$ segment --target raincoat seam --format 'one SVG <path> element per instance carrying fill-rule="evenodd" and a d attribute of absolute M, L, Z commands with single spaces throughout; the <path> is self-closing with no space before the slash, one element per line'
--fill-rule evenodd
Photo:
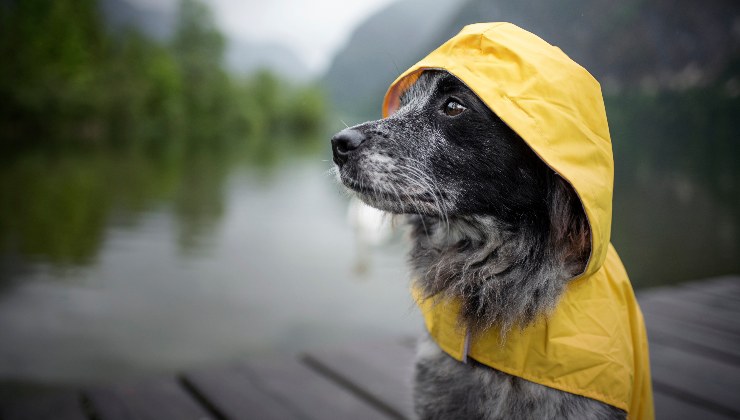
<path fill-rule="evenodd" d="M 556 384 L 550 380 L 544 379 L 536 375 L 527 374 L 526 372 L 520 372 L 514 368 L 501 362 L 485 362 L 474 357 L 475 356 L 469 356 L 480 363 L 503 372 L 526 380 L 535 383 L 552 388 L 578 395 L 589 398 L 593 398 L 624 410 L 629 414 L 629 407 L 618 399 L 611 397 L 597 391 L 583 391 L 566 385 Z"/>

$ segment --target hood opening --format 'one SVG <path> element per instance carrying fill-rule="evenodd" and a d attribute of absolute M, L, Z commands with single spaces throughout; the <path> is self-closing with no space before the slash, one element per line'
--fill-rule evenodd
<path fill-rule="evenodd" d="M 477 95 L 479 94 L 462 79 L 447 69 L 438 67 L 421 67 L 403 77 L 390 86 L 385 96 L 382 111 L 383 118 L 387 118 L 393 115 L 400 107 L 400 100 L 404 93 L 415 84 L 423 72 L 433 70 L 445 71 L 456 77 L 460 82 L 464 84 Z M 585 208 L 583 200 L 574 185 L 543 158 L 525 139 L 524 141 L 545 165 L 552 170 L 554 174 L 566 182 L 576 195 L 579 201 L 583 214 L 585 215 L 589 230 L 589 240 L 591 245 L 589 249 L 589 254 L 581 272 L 573 276 L 569 281 L 574 281 L 584 276 L 587 272 L 593 256 L 594 244 L 594 238 L 591 220 Z M 514 131 L 521 136 L 514 127 L 508 126 Z M 505 124 L 510 125 L 507 121 L 502 118 L 502 120 Z M 495 113 L 493 109 L 490 110 Z"/>
<path fill-rule="evenodd" d="M 613 182 L 613 162 L 610 135 L 600 85 L 585 69 L 573 61 L 561 50 L 538 37 L 512 24 L 499 22 L 468 25 L 459 33 L 402 74 L 389 87 L 383 102 L 383 116 L 388 117 L 398 110 L 401 95 L 412 85 L 424 70 L 443 70 L 449 72 L 470 88 L 489 108 L 523 139 L 542 161 L 571 186 L 577 195 L 588 222 L 591 245 L 590 255 L 584 271 L 572 279 L 597 271 L 605 260 L 610 238 Z"/>

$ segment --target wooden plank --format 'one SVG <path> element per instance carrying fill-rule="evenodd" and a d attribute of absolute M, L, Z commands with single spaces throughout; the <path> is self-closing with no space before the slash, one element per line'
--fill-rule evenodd
<path fill-rule="evenodd" d="M 350 391 L 331 381 L 321 374 L 294 359 L 288 359 L 256 363 L 249 363 L 243 368 L 260 383 L 262 388 L 286 404 L 293 407 L 307 418 L 316 420 L 331 419 L 376 420 L 388 420 L 387 415 Z"/>
<path fill-rule="evenodd" d="M 656 419 L 677 420 L 731 420 L 733 417 L 713 411 L 705 407 L 689 403 L 678 397 L 663 393 L 656 390 L 654 393 L 654 402 Z"/>
<path fill-rule="evenodd" d="M 703 281 L 690 282 L 682 285 L 682 287 L 696 291 L 700 293 L 723 297 L 724 298 L 731 301 L 740 302 L 740 276 L 724 276 Z"/>
<path fill-rule="evenodd" d="M 729 333 L 736 335 L 740 335 L 740 326 L 739 317 L 730 315 L 723 312 L 715 311 L 710 307 L 687 300 L 680 300 L 675 298 L 669 294 L 652 294 L 648 296 L 641 296 L 639 299 L 640 306 L 644 313 L 652 313 L 682 320 L 686 322 Z"/>
<path fill-rule="evenodd" d="M 84 411 L 82 404 L 82 398 L 79 393 L 71 391 L 67 391 L 48 395 L 44 395 L 32 397 L 24 397 L 0 406 L 0 419 L 7 420 L 87 420 L 88 418 Z"/>
<path fill-rule="evenodd" d="M 700 305 L 710 310 L 715 313 L 723 314 L 733 318 L 740 316 L 740 299 L 735 298 L 721 293 L 710 292 L 713 287 L 713 283 L 708 283 L 705 288 L 698 288 L 683 286 L 671 288 L 655 295 L 649 298 L 650 300 L 654 299 L 663 300 L 675 300 L 696 305 Z"/>
<path fill-rule="evenodd" d="M 735 416 L 740 416 L 740 380 L 740 368 L 729 364 L 656 343 L 650 343 L 650 349 L 651 367 L 653 380 L 656 390 L 660 389 L 673 391 L 693 397 L 695 401 L 701 401 L 707 407 L 721 412 L 730 413 Z"/>
<path fill-rule="evenodd" d="M 700 325 L 690 323 L 674 318 L 652 313 L 645 312 L 644 316 L 650 344 L 656 342 L 727 362 L 736 365 L 740 366 L 740 337 L 722 331 L 712 330 Z"/>
<path fill-rule="evenodd" d="M 408 346 L 396 341 L 375 342 L 359 343 L 336 349 L 311 352 L 306 355 L 306 362 L 333 378 L 384 409 L 388 414 L 396 418 L 414 418 L 411 381 L 413 373 L 414 351 Z"/>
<path fill-rule="evenodd" d="M 214 419 L 215 417 L 200 405 L 179 383 L 175 378 L 160 378 L 139 382 L 90 389 L 84 393 L 97 420 L 153 420 L 170 419 L 197 420 Z"/>
<path fill-rule="evenodd" d="M 209 406 L 213 412 L 217 413 L 221 418 L 235 420 L 248 419 L 263 420 L 279 420 L 302 419 L 303 417 L 297 412 L 260 388 L 258 384 L 239 368 L 234 366 L 216 369 L 192 371 L 183 375 L 183 380 L 187 387 Z"/>
<path fill-rule="evenodd" d="M 638 300 L 650 300 L 656 297 L 660 297 L 671 296 L 676 297 L 694 302 L 699 301 L 705 302 L 714 298 L 724 309 L 737 311 L 740 303 L 740 277 L 736 276 L 727 276 L 698 281 L 694 281 L 672 286 L 666 286 L 640 290 L 636 291 Z"/>

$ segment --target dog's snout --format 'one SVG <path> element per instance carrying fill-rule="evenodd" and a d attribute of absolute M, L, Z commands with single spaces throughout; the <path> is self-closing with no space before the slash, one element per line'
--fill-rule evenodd
<path fill-rule="evenodd" d="M 333 157 L 334 162 L 338 165 L 346 163 L 351 152 L 359 147 L 366 137 L 363 133 L 355 129 L 347 128 L 334 135 L 331 140 L 332 145 Z"/>

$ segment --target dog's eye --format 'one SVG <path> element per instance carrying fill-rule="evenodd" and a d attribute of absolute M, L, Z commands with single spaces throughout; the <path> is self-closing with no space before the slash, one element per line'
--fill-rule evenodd
<path fill-rule="evenodd" d="M 448 116 L 455 116 L 459 115 L 467 109 L 467 108 L 455 99 L 449 99 L 444 107 L 444 113 Z"/>

